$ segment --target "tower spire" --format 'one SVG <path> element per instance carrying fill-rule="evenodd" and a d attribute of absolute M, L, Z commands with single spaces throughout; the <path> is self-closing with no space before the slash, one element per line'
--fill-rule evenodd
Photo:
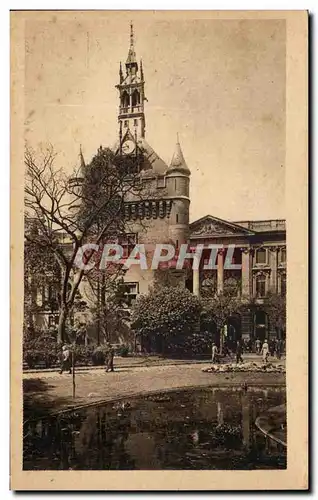
<path fill-rule="evenodd" d="M 144 110 L 145 92 L 144 88 L 145 84 L 142 64 L 138 65 L 135 49 L 134 27 L 132 21 L 130 24 L 130 42 L 128 56 L 125 65 L 125 74 L 123 74 L 122 67 L 120 64 L 119 73 L 119 84 L 115 86 L 119 91 L 119 111 L 118 120 L 122 125 L 122 136 L 124 141 L 127 130 L 135 130 L 138 139 L 145 137 L 145 117 Z"/>
<path fill-rule="evenodd" d="M 134 35 L 133 24 L 131 20 L 130 27 L 130 46 L 127 59 L 126 64 L 135 64 L 137 63 L 136 59 L 136 55 L 134 45 Z"/>
<path fill-rule="evenodd" d="M 131 20 L 130 27 L 130 48 L 134 49 L 134 39 L 133 24 Z"/>

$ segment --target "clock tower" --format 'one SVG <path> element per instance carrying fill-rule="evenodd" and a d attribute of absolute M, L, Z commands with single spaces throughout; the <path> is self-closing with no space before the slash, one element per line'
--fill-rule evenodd
<path fill-rule="evenodd" d="M 116 87 L 119 92 L 119 112 L 118 119 L 120 130 L 120 134 L 123 138 L 128 135 L 128 130 L 132 136 L 138 140 L 145 137 L 145 126 L 144 101 L 146 100 L 144 92 L 144 79 L 142 63 L 140 60 L 140 67 L 137 62 L 134 44 L 134 37 L 133 26 L 131 23 L 130 28 L 130 46 L 127 59 L 125 65 L 125 73 L 123 70 L 122 63 L 120 63 L 119 78 L 119 83 Z M 129 149 L 133 146 L 127 143 L 127 148 Z"/>

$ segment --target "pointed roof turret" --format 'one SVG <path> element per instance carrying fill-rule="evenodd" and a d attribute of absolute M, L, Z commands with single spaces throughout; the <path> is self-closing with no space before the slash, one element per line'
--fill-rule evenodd
<path fill-rule="evenodd" d="M 182 173 L 186 175 L 190 175 L 190 171 L 185 161 L 181 148 L 178 135 L 177 136 L 177 141 L 175 149 L 170 165 L 167 170 L 167 174 L 169 174 L 173 172 L 177 172 Z"/>
<path fill-rule="evenodd" d="M 131 21 L 130 28 L 130 46 L 126 63 L 126 65 L 133 64 L 137 64 L 135 48 L 134 47 L 134 36 L 133 25 Z"/>

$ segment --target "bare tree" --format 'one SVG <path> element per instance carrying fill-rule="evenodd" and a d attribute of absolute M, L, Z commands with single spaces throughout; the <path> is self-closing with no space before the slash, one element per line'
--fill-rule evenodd
<path fill-rule="evenodd" d="M 33 231 L 26 230 L 25 235 L 26 240 L 53 255 L 60 269 L 58 341 L 62 343 L 65 339 L 65 329 L 80 283 L 88 271 L 76 267 L 76 257 L 80 248 L 86 243 L 91 242 L 98 245 L 111 241 L 117 235 L 125 232 L 124 207 L 128 194 L 138 199 L 142 196 L 139 182 L 139 166 L 142 161 L 142 155 L 127 158 L 120 154 L 116 155 L 109 149 L 100 147 L 89 165 L 85 165 L 81 155 L 81 167 L 67 176 L 64 170 L 55 168 L 56 153 L 50 145 L 38 156 L 28 147 L 25 152 L 25 163 L 26 167 L 25 186 L 26 228 L 32 224 Z M 98 263 L 98 252 L 90 251 L 84 254 L 85 264 Z"/>

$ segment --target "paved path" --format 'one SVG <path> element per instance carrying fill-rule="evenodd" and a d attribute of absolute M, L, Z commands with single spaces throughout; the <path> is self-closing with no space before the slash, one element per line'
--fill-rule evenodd
<path fill-rule="evenodd" d="M 72 399 L 72 375 L 66 374 L 59 375 L 55 372 L 30 373 L 23 376 L 24 380 L 25 412 L 27 417 L 33 414 L 41 415 L 50 412 L 101 401 L 106 401 L 127 396 L 132 396 L 142 393 L 197 386 L 232 386 L 245 382 L 249 385 L 281 385 L 285 383 L 285 375 L 274 373 L 226 373 L 214 374 L 202 372 L 203 363 L 193 363 L 189 364 L 171 365 L 148 367 L 141 367 L 119 368 L 113 373 L 105 373 L 104 369 L 98 369 L 76 373 L 76 398 Z"/>

